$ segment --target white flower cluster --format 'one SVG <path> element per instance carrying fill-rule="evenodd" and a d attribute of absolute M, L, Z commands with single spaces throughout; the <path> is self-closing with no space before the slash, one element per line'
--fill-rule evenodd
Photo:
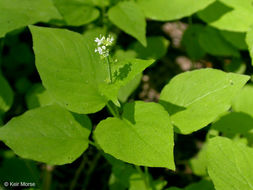
<path fill-rule="evenodd" d="M 107 38 L 104 36 L 101 37 L 101 35 L 99 40 L 98 36 L 95 40 L 95 41 L 97 44 L 97 49 L 96 47 L 95 52 L 97 52 L 102 56 L 100 57 L 105 58 L 109 56 L 109 46 L 111 46 L 114 40 L 113 36 L 109 35 Z"/>

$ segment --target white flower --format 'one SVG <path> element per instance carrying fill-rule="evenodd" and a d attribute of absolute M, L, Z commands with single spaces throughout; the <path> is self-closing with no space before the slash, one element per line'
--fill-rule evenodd
<path fill-rule="evenodd" d="M 104 36 L 101 37 L 101 35 L 99 40 L 98 36 L 96 39 L 95 37 L 95 41 L 97 44 L 97 48 L 95 50 L 96 54 L 97 52 L 102 56 L 100 57 L 104 58 L 109 56 L 109 51 L 108 46 L 112 46 L 114 39 L 110 34 L 107 38 Z"/>
<path fill-rule="evenodd" d="M 95 43 L 96 41 L 98 46 L 102 44 L 102 40 L 101 40 L 98 38 L 96 38 L 95 41 Z"/>

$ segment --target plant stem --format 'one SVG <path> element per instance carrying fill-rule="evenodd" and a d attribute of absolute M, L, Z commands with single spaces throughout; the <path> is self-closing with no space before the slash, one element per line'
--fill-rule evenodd
<path fill-rule="evenodd" d="M 99 151 L 95 156 L 86 174 L 86 178 L 83 184 L 83 189 L 86 189 L 89 183 L 91 176 L 94 171 L 97 164 L 99 160 L 101 155 Z"/>
<path fill-rule="evenodd" d="M 41 189 L 46 190 L 50 190 L 51 186 L 52 176 L 52 172 L 54 168 L 52 165 L 45 165 L 43 180 L 43 188 Z"/>
<path fill-rule="evenodd" d="M 145 173 L 143 172 L 140 166 L 135 166 L 137 170 L 140 174 L 141 175 L 143 180 L 145 184 L 146 190 L 149 190 L 149 183 L 147 179 L 148 175 L 146 172 L 147 172 L 147 169 L 145 169 Z"/>
<path fill-rule="evenodd" d="M 89 140 L 89 144 L 93 146 L 99 150 L 100 150 L 102 149 L 98 146 L 100 145 L 98 145 L 94 142 Z"/>
<path fill-rule="evenodd" d="M 108 71 L 109 75 L 110 83 L 112 83 L 112 76 L 111 67 L 111 63 L 109 57 L 109 56 L 106 58 L 108 66 Z"/>
<path fill-rule="evenodd" d="M 75 175 L 72 181 L 70 186 L 70 190 L 74 190 L 76 186 L 76 185 L 81 173 L 84 168 L 85 164 L 87 160 L 87 156 L 83 156 L 82 162 L 81 163 L 77 170 L 76 169 Z"/>
<path fill-rule="evenodd" d="M 113 102 L 109 101 L 107 104 L 107 106 L 111 114 L 115 117 L 116 117 L 120 118 L 120 114 L 118 108 Z"/>

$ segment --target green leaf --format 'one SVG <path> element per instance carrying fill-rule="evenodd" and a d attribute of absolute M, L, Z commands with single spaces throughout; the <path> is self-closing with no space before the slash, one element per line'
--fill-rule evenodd
<path fill-rule="evenodd" d="M 246 33 L 233 32 L 227 31 L 220 31 L 221 34 L 225 40 L 226 40 L 235 47 L 241 50 L 247 50 L 248 48 L 247 44 L 246 43 Z"/>
<path fill-rule="evenodd" d="M 211 27 L 206 27 L 202 33 L 200 34 L 199 39 L 200 46 L 208 53 L 212 55 L 219 56 L 234 56 L 239 57 L 239 53 L 237 49 L 227 42 L 222 36 L 219 31 Z"/>
<path fill-rule="evenodd" d="M 181 42 L 183 46 L 184 46 L 189 57 L 194 60 L 198 60 L 204 57 L 206 53 L 206 51 L 200 46 L 199 39 L 200 34 L 204 31 L 204 26 L 199 24 L 193 24 L 195 25 L 190 25 L 184 33 L 183 35 L 182 42 Z"/>
<path fill-rule="evenodd" d="M 242 144 L 233 142 L 227 138 L 221 137 L 216 137 L 211 139 L 208 145 L 208 171 L 209 175 L 213 182 L 216 190 L 238 190 L 236 189 L 245 190 L 253 190 L 253 165 L 252 161 L 253 157 L 253 149 L 249 148 Z"/>
<path fill-rule="evenodd" d="M 218 28 L 222 30 L 225 30 L 237 32 L 246 32 L 253 23 L 252 18 L 253 20 L 253 13 L 252 0 L 235 1 L 233 0 L 220 0 L 220 2 L 216 2 L 211 6 L 199 13 L 200 18 L 201 18 L 207 22 L 212 26 Z M 214 12 L 216 13 L 217 11 L 217 14 L 213 14 Z M 216 16 L 211 16 L 214 15 Z"/>
<path fill-rule="evenodd" d="M 201 181 L 190 185 L 185 188 L 185 190 L 215 190 L 213 185 L 212 182 L 205 180 L 201 180 Z"/>
<path fill-rule="evenodd" d="M 199 11 L 197 14 L 199 18 L 208 23 L 211 23 L 219 19 L 226 13 L 232 10 L 234 10 L 233 9 L 227 6 L 219 1 L 216 1 L 210 5 L 203 10 Z M 215 13 L 215 14 L 212 13 L 216 12 Z"/>
<path fill-rule="evenodd" d="M 98 143 L 105 152 L 123 161 L 137 165 L 141 165 L 153 167 L 165 167 L 174 170 L 175 168 L 173 157 L 173 149 L 174 143 L 173 136 L 173 132 L 169 117 L 166 111 L 159 104 L 153 103 L 148 103 L 137 101 L 125 105 L 123 111 L 122 119 L 116 118 L 108 118 L 100 122 L 96 128 L 95 133 L 95 137 Z"/>
<path fill-rule="evenodd" d="M 145 47 L 141 44 L 142 43 L 136 42 L 131 45 L 130 45 L 132 50 L 133 49 L 137 54 L 137 58 L 146 59 L 159 59 L 163 57 L 167 53 L 167 49 L 169 45 L 169 41 L 163 37 L 161 36 L 153 36 L 147 38 L 147 47 Z"/>
<path fill-rule="evenodd" d="M 18 155 L 22 157 L 54 165 L 60 165 L 70 163 L 80 156 L 88 147 L 88 139 L 91 128 L 91 124 L 87 116 L 83 115 L 72 114 L 61 107 L 57 105 L 52 105 L 31 110 L 18 117 L 14 118 L 3 127 L 0 128 L 0 139 Z"/>
<path fill-rule="evenodd" d="M 210 181 L 204 180 L 202 180 L 196 183 L 192 183 L 194 184 L 189 185 L 186 187 L 182 189 L 181 188 L 173 187 L 166 189 L 167 190 L 215 190 L 213 185 Z"/>
<path fill-rule="evenodd" d="M 190 0 L 184 1 L 186 0 L 169 0 L 171 1 L 165 0 L 139 0 L 137 1 L 139 5 L 143 10 L 146 16 L 147 17 L 153 19 L 153 20 L 166 21 L 179 19 L 184 17 L 189 16 L 198 11 L 203 9 L 216 0 L 204 0 L 200 1 Z"/>
<path fill-rule="evenodd" d="M 121 61 L 128 59 L 135 58 L 136 58 L 137 54 L 135 51 L 130 49 L 125 51 L 121 49 L 117 49 L 115 52 L 114 57 L 116 60 Z"/>
<path fill-rule="evenodd" d="M 44 106 L 53 104 L 54 102 L 54 101 L 50 95 L 40 83 L 33 85 L 32 87 L 27 93 L 25 99 L 26 97 L 26 103 L 28 108 L 31 109 Z"/>
<path fill-rule="evenodd" d="M 161 93 L 160 102 L 170 114 L 172 123 L 176 126 L 177 131 L 184 134 L 188 134 L 200 129 L 206 126 L 217 118 L 221 114 L 225 112 L 230 108 L 232 99 L 239 89 L 243 87 L 245 83 L 249 80 L 248 76 L 230 73 L 226 73 L 222 71 L 213 69 L 202 69 L 183 73 L 173 78 L 163 89 Z"/>
<path fill-rule="evenodd" d="M 250 53 L 251 59 L 252 61 L 251 61 L 253 65 L 253 27 L 247 32 L 246 39 L 246 40 L 248 47 L 248 49 Z"/>
<path fill-rule="evenodd" d="M 218 28 L 222 30 L 227 30 L 237 32 L 244 32 L 248 31 L 250 27 L 253 23 L 253 16 L 252 12 L 245 11 L 245 9 L 236 9 L 227 13 L 218 20 L 209 24 L 213 25 L 211 26 Z"/>
<path fill-rule="evenodd" d="M 128 34 L 132 35 L 134 37 L 139 41 L 141 42 L 143 46 L 147 46 L 146 37 L 146 24 L 145 17 L 143 13 L 135 2 L 129 1 L 125 1 L 119 3 L 115 6 L 110 9 L 108 13 L 109 18 L 111 22 Z"/>
<path fill-rule="evenodd" d="M 129 97 L 135 90 L 139 85 L 141 81 L 142 76 L 141 72 L 140 74 L 136 75 L 134 79 L 126 84 L 126 85 L 121 87 L 119 90 L 118 95 L 118 99 L 122 102 L 126 102 Z M 119 61 L 123 61 L 128 59 L 135 58 L 136 56 L 136 52 L 132 50 L 129 50 L 125 51 L 121 49 L 118 49 L 115 53 L 114 58 Z"/>
<path fill-rule="evenodd" d="M 106 60 L 100 58 L 99 54 L 95 53 L 94 51 L 96 47 L 95 44 L 94 39 L 88 39 L 77 33 L 62 29 L 56 29 L 31 26 L 30 28 L 32 32 L 33 38 L 36 61 L 36 65 L 44 86 L 56 102 L 67 108 L 68 110 L 79 113 L 93 113 L 102 109 L 110 99 L 116 104 L 118 104 L 117 96 L 120 88 L 132 80 L 146 68 L 153 63 L 153 60 L 140 60 L 134 59 L 121 61 L 116 63 L 112 63 L 112 68 L 113 82 L 110 83 L 109 78 L 108 65 Z"/>
<path fill-rule="evenodd" d="M 247 134 L 252 128 L 253 130 L 253 117 L 250 116 L 250 115 L 240 112 L 229 112 L 220 117 L 217 121 L 213 123 L 212 128 L 221 132 L 230 135 L 228 134 L 234 135 L 239 133 L 240 134 Z"/>
<path fill-rule="evenodd" d="M 137 75 L 132 81 L 131 81 L 124 86 L 120 88 L 118 96 L 118 99 L 122 102 L 126 102 L 129 97 L 132 93 L 139 85 L 141 81 L 142 77 L 142 74 Z"/>
<path fill-rule="evenodd" d="M 61 15 L 59 14 L 57 10 L 54 6 L 51 0 L 21 0 L 23 1 L 17 0 L 1 0 L 0 3 L 0 37 L 4 37 L 6 33 L 25 26 L 39 22 L 47 22 L 51 20 L 52 19 L 61 19 Z"/>
<path fill-rule="evenodd" d="M 192 171 L 195 175 L 202 176 L 207 176 L 207 159 L 206 161 L 207 152 L 206 154 L 207 150 L 206 152 L 207 149 L 205 144 L 198 153 L 196 157 L 192 158 L 189 162 L 190 167 L 192 170 Z"/>
<path fill-rule="evenodd" d="M 99 13 L 100 14 L 98 10 L 90 5 L 91 4 L 84 2 L 86 1 L 74 0 L 53 0 L 55 5 L 63 17 L 67 24 L 67 25 L 74 26 L 80 26 L 91 22 L 95 20 L 99 17 Z"/>
<path fill-rule="evenodd" d="M 233 110 L 237 112 L 241 112 L 249 114 L 252 118 L 253 116 L 253 108 L 252 110 L 253 104 L 253 98 L 252 100 L 253 92 L 253 86 L 251 85 L 246 85 L 243 89 L 238 92 L 233 101 L 232 106 Z"/>
<path fill-rule="evenodd" d="M 12 90 L 5 78 L 3 77 L 1 73 L 0 74 L 0 84 L 1 88 L 0 93 L 0 116 L 4 113 L 9 110 L 13 102 L 14 95 Z"/>

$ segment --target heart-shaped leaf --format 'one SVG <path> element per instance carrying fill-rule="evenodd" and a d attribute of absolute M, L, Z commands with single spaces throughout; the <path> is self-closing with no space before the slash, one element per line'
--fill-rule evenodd
<path fill-rule="evenodd" d="M 91 124 L 87 116 L 83 115 L 72 114 L 58 105 L 52 105 L 31 110 L 18 117 L 14 118 L 3 127 L 0 128 L 0 139 L 18 155 L 22 157 L 55 165 L 59 165 L 73 162 L 77 158 L 88 148 L 88 139 L 91 128 Z"/>
<path fill-rule="evenodd" d="M 189 16 L 194 13 L 206 7 L 210 4 L 214 2 L 216 0 L 203 0 L 199 1 L 193 0 L 138 0 L 137 2 L 144 12 L 146 16 L 147 17 L 155 20 L 164 21 L 179 19 L 183 17 Z"/>
<path fill-rule="evenodd" d="M 214 184 L 216 190 L 229 190 L 233 189 L 248 190 L 253 190 L 253 165 L 252 161 L 253 157 L 253 149 L 246 146 L 242 144 L 234 142 L 226 138 L 222 137 L 216 137 L 212 138 L 208 144 L 207 154 L 208 162 L 207 167 L 208 165 L 208 173 Z"/>
<path fill-rule="evenodd" d="M 249 79 L 248 76 L 231 73 L 226 73 L 222 71 L 213 69 L 201 69 L 197 70 L 183 73 L 173 78 L 164 88 L 161 93 L 160 102 L 166 109 L 171 116 L 171 120 L 173 124 L 177 127 L 177 131 L 184 134 L 188 134 L 200 129 L 204 127 L 213 121 L 221 114 L 225 112 L 230 108 L 232 100 L 234 96 L 244 85 Z"/>
<path fill-rule="evenodd" d="M 71 111 L 79 113 L 93 113 L 102 109 L 110 99 L 117 104 L 118 102 L 117 97 L 120 88 L 132 80 L 146 68 L 153 63 L 153 60 L 142 60 L 134 59 L 121 61 L 112 64 L 112 72 L 113 82 L 110 83 L 109 78 L 108 65 L 106 60 L 100 58 L 100 57 L 95 51 L 95 44 L 94 39 L 86 39 L 80 34 L 63 29 L 56 29 L 31 26 L 30 28 L 32 32 L 36 59 L 36 65 L 43 83 L 43 85 L 57 102 Z"/>
<path fill-rule="evenodd" d="M 100 122 L 95 131 L 95 137 L 98 143 L 106 153 L 110 154 L 118 159 L 137 165 L 141 165 L 153 167 L 166 167 L 174 170 L 175 168 L 173 156 L 173 148 L 174 144 L 173 135 L 173 131 L 168 114 L 159 104 L 153 103 L 147 103 L 139 101 L 126 104 L 123 111 L 122 119 L 116 118 L 108 118 Z"/>

